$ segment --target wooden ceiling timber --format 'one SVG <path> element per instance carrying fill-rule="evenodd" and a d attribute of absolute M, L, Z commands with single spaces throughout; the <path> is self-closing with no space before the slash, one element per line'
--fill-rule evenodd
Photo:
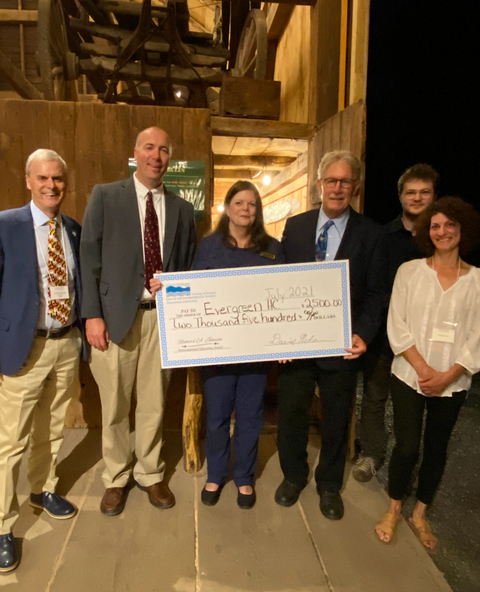
<path fill-rule="evenodd" d="M 312 6 L 316 4 L 317 0 L 276 0 L 275 4 L 276 3 L 281 4 L 287 4 L 295 6 L 296 5 Z M 226 1 L 233 2 L 243 2 L 245 3 L 250 0 L 228 0 Z"/>
<path fill-rule="evenodd" d="M 283 4 L 273 3 L 269 4 L 268 11 L 266 15 L 267 27 L 267 40 L 278 41 L 283 33 L 289 21 L 295 5 L 293 4 Z"/>
<path fill-rule="evenodd" d="M 303 153 L 302 155 L 287 167 L 282 170 L 279 174 L 274 177 L 269 185 L 259 191 L 263 200 L 263 198 L 276 192 L 285 186 L 291 183 L 303 175 L 307 174 L 308 170 L 308 153 Z"/>
<path fill-rule="evenodd" d="M 254 171 L 237 169 L 224 169 L 220 170 L 215 168 L 214 175 L 215 180 L 219 179 L 226 180 L 224 179 L 239 180 L 243 179 L 246 180 L 250 180 L 254 178 L 258 171 Z"/>
<path fill-rule="evenodd" d="M 4 53 L 0 51 L 0 75 L 5 78 L 16 92 L 24 99 L 34 99 L 41 100 L 44 98 L 42 93 L 28 81 L 24 74 L 17 68 L 16 68 Z"/>
<path fill-rule="evenodd" d="M 6 9 L 0 9 L 0 22 L 7 23 L 5 22 L 16 24 L 23 24 L 36 23 L 38 20 L 38 10 Z"/>
<path fill-rule="evenodd" d="M 214 167 L 225 166 L 232 166 L 246 168 L 250 167 L 257 168 L 262 168 L 266 166 L 270 169 L 283 169 L 295 160 L 295 157 L 269 156 L 240 156 L 232 155 L 214 154 Z"/>
<path fill-rule="evenodd" d="M 258 138 L 268 138 L 272 139 L 276 138 L 299 139 L 307 140 L 313 137 L 315 130 L 315 125 L 309 124 L 265 120 L 261 120 L 242 118 L 235 118 L 212 116 L 211 121 L 213 135 Z"/>

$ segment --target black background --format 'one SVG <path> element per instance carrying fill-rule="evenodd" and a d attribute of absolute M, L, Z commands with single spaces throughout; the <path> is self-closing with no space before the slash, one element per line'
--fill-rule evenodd
<path fill-rule="evenodd" d="M 479 147 L 480 77 L 480 10 L 477 2 L 413 0 L 372 0 L 371 4 L 367 98 L 367 123 L 365 213 L 380 223 L 387 223 L 401 212 L 396 186 L 398 178 L 406 168 L 418 162 L 430 163 L 440 174 L 439 195 L 458 195 L 480 210 L 480 151 Z"/>

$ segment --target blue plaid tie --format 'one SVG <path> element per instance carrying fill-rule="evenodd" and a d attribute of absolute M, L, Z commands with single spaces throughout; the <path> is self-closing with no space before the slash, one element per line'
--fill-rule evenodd
<path fill-rule="evenodd" d="M 316 257 L 316 261 L 324 261 L 326 256 L 327 251 L 328 237 L 328 231 L 331 226 L 335 224 L 333 220 L 328 220 L 321 230 L 316 246 L 315 253 Z"/>

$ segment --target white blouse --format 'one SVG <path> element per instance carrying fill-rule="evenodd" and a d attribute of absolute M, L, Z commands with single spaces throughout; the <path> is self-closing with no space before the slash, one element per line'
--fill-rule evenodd
<path fill-rule="evenodd" d="M 392 374 L 423 395 L 418 383 L 416 372 L 409 362 L 400 354 L 414 345 L 429 366 L 438 371 L 446 371 L 457 362 L 467 370 L 440 395 L 452 397 L 452 393 L 470 389 L 472 375 L 480 370 L 480 270 L 472 266 L 466 275 L 460 276 L 457 282 L 446 291 L 440 285 L 436 272 L 427 265 L 426 258 L 405 263 L 399 267 L 394 283 L 388 315 L 387 330 L 391 347 L 395 355 L 392 366 Z"/>

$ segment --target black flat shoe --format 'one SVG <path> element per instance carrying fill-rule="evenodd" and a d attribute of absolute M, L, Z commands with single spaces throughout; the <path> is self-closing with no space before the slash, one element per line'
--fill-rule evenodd
<path fill-rule="evenodd" d="M 290 507 L 296 503 L 302 490 L 302 488 L 295 485 L 284 479 L 280 485 L 277 489 L 275 493 L 275 501 L 280 505 L 286 507 Z"/>
<path fill-rule="evenodd" d="M 222 486 L 219 486 L 218 490 L 212 491 L 207 491 L 204 485 L 201 494 L 201 500 L 203 504 L 208 506 L 212 506 L 216 505 L 219 499 L 221 494 Z"/>
<path fill-rule="evenodd" d="M 242 494 L 239 490 L 238 492 L 237 501 L 237 505 L 242 509 L 249 509 L 253 508 L 256 502 L 256 493 L 254 488 L 252 494 Z"/>
<path fill-rule="evenodd" d="M 324 491 L 320 493 L 320 509 L 323 515 L 327 518 L 331 520 L 338 520 L 342 518 L 344 514 L 344 507 L 342 499 L 340 493 L 336 492 Z"/>

